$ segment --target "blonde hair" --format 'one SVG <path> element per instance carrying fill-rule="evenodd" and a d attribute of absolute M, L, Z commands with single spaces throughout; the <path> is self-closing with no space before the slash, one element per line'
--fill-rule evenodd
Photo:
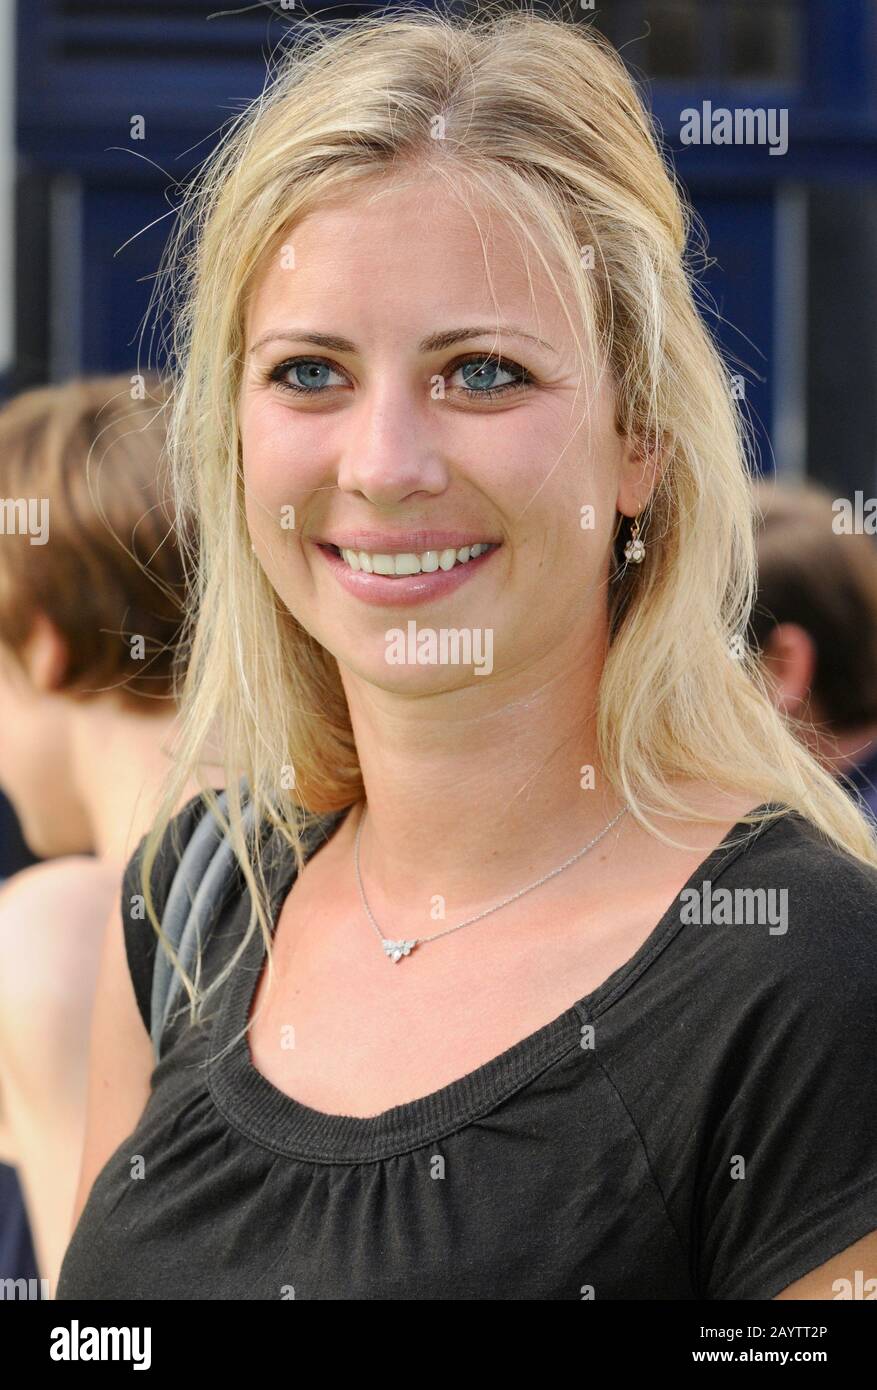
<path fill-rule="evenodd" d="M 302 832 L 313 814 L 340 810 L 365 792 L 337 661 L 283 608 L 252 550 L 245 520 L 236 410 L 244 353 L 244 304 L 254 279 L 296 222 L 329 198 L 366 196 L 374 178 L 423 170 L 484 196 L 506 216 L 574 307 L 569 314 L 583 370 L 608 370 L 617 393 L 617 428 L 661 456 L 661 473 L 641 522 L 648 548 L 641 566 L 614 564 L 609 583 L 610 642 L 600 689 L 597 730 L 603 774 L 640 823 L 669 843 L 648 814 L 711 821 L 668 781 L 689 779 L 787 804 L 862 863 L 877 865 L 877 846 L 860 811 L 795 738 L 772 704 L 756 659 L 733 648 L 744 632 L 755 589 L 754 506 L 747 460 L 749 445 L 720 356 L 697 311 L 686 245 L 694 221 L 662 160 L 649 117 L 615 49 L 589 27 L 524 12 L 487 11 L 468 19 L 421 11 L 301 27 L 258 100 L 235 120 L 188 192 L 161 282 L 171 296 L 179 373 L 169 442 L 178 497 L 200 517 L 196 626 L 184 690 L 180 760 L 143 855 L 143 877 L 151 921 L 162 937 L 149 894 L 150 869 L 178 797 L 212 731 L 220 730 L 230 801 L 226 827 L 251 894 L 250 922 L 237 951 L 205 992 L 186 975 L 192 1021 L 241 956 L 258 920 L 272 967 L 259 842 L 248 852 L 241 821 L 239 777 L 246 776 L 259 824 L 275 827 L 302 869 Z M 567 281 L 560 285 L 541 244 L 555 251 Z M 288 767 L 295 768 L 295 792 L 282 788 Z M 582 267 L 584 247 L 594 247 L 594 267 Z"/>

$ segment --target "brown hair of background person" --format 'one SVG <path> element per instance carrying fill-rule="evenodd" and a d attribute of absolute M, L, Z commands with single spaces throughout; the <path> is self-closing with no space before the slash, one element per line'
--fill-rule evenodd
<path fill-rule="evenodd" d="M 831 494 L 816 485 L 783 485 L 762 480 L 753 484 L 758 508 L 758 594 L 750 620 L 750 638 L 761 653 L 779 707 L 795 719 L 800 735 L 816 755 L 839 776 L 866 758 L 877 735 L 877 544 L 869 534 L 843 532 Z"/>
<path fill-rule="evenodd" d="M 172 667 L 176 660 L 184 579 L 181 554 L 170 535 L 173 522 L 161 460 L 165 434 L 165 394 L 157 379 L 114 374 L 28 390 L 0 411 L 0 501 L 8 521 L 14 499 L 49 498 L 50 549 L 8 529 L 0 547 L 0 640 L 16 655 L 25 647 L 38 614 L 46 614 L 67 640 L 69 661 L 58 688 L 73 693 L 114 688 L 130 707 L 142 707 L 143 698 L 168 699 L 172 690 Z M 132 655 L 131 636 L 145 638 L 146 658 Z"/>
<path fill-rule="evenodd" d="M 175 684 L 184 674 L 180 645 L 187 589 L 180 523 L 174 516 L 164 470 L 165 396 L 157 380 L 122 374 L 30 390 L 0 410 L 0 684 L 0 784 L 14 807 L 29 847 L 46 860 L 7 879 L 0 894 L 0 1157 L 18 1164 L 41 1274 L 53 1285 L 67 1241 L 84 1129 L 90 1014 L 106 920 L 118 906 L 121 867 L 149 825 L 168 769 L 177 719 Z"/>

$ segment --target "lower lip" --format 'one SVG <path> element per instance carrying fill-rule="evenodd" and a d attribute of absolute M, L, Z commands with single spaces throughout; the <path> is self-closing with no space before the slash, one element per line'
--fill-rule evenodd
<path fill-rule="evenodd" d="M 488 563 L 499 548 L 485 552 L 465 563 L 456 563 L 451 569 L 394 578 L 352 570 L 344 559 L 318 543 L 316 548 L 332 570 L 341 585 L 354 596 L 368 603 L 386 607 L 409 606 L 439 598 L 451 593 L 476 575 Z"/>

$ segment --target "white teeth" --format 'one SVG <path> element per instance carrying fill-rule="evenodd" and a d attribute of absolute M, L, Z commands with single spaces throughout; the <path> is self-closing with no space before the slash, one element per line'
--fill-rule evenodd
<path fill-rule="evenodd" d="M 446 571 L 458 563 L 467 563 L 470 558 L 476 558 L 490 548 L 490 543 L 478 543 L 458 549 L 450 548 L 439 551 L 428 551 L 418 555 L 412 553 L 396 554 L 370 554 L 366 552 L 342 549 L 341 554 L 348 565 L 355 571 L 361 571 L 387 576 L 411 576 L 422 572 L 431 573 L 440 568 Z"/>

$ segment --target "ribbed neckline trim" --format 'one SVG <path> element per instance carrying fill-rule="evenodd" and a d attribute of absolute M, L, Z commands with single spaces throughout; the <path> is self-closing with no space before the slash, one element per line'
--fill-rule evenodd
<path fill-rule="evenodd" d="M 265 959 L 261 934 L 256 930 L 224 988 L 211 1040 L 208 1080 L 214 1102 L 230 1124 L 262 1146 L 294 1159 L 335 1164 L 376 1161 L 400 1154 L 442 1138 L 484 1115 L 581 1044 L 581 1026 L 604 1002 L 615 1002 L 681 926 L 677 907 L 682 893 L 704 877 L 719 875 L 752 842 L 749 834 L 729 851 L 727 844 L 741 828 L 752 831 L 739 820 L 710 854 L 697 867 L 661 919 L 633 956 L 583 999 L 573 1004 L 555 1019 L 468 1074 L 427 1095 L 370 1117 L 337 1115 L 315 1110 L 280 1091 L 255 1068 L 250 1057 L 248 1036 L 241 1037 L 227 1053 L 217 1056 L 246 1025 Z M 272 932 L 276 927 L 282 905 L 296 877 L 288 852 L 270 902 Z M 324 817 L 324 838 L 331 838 L 347 810 Z M 786 818 L 757 827 L 757 833 L 766 833 Z M 756 810 L 776 809 L 779 803 L 763 803 Z"/>

